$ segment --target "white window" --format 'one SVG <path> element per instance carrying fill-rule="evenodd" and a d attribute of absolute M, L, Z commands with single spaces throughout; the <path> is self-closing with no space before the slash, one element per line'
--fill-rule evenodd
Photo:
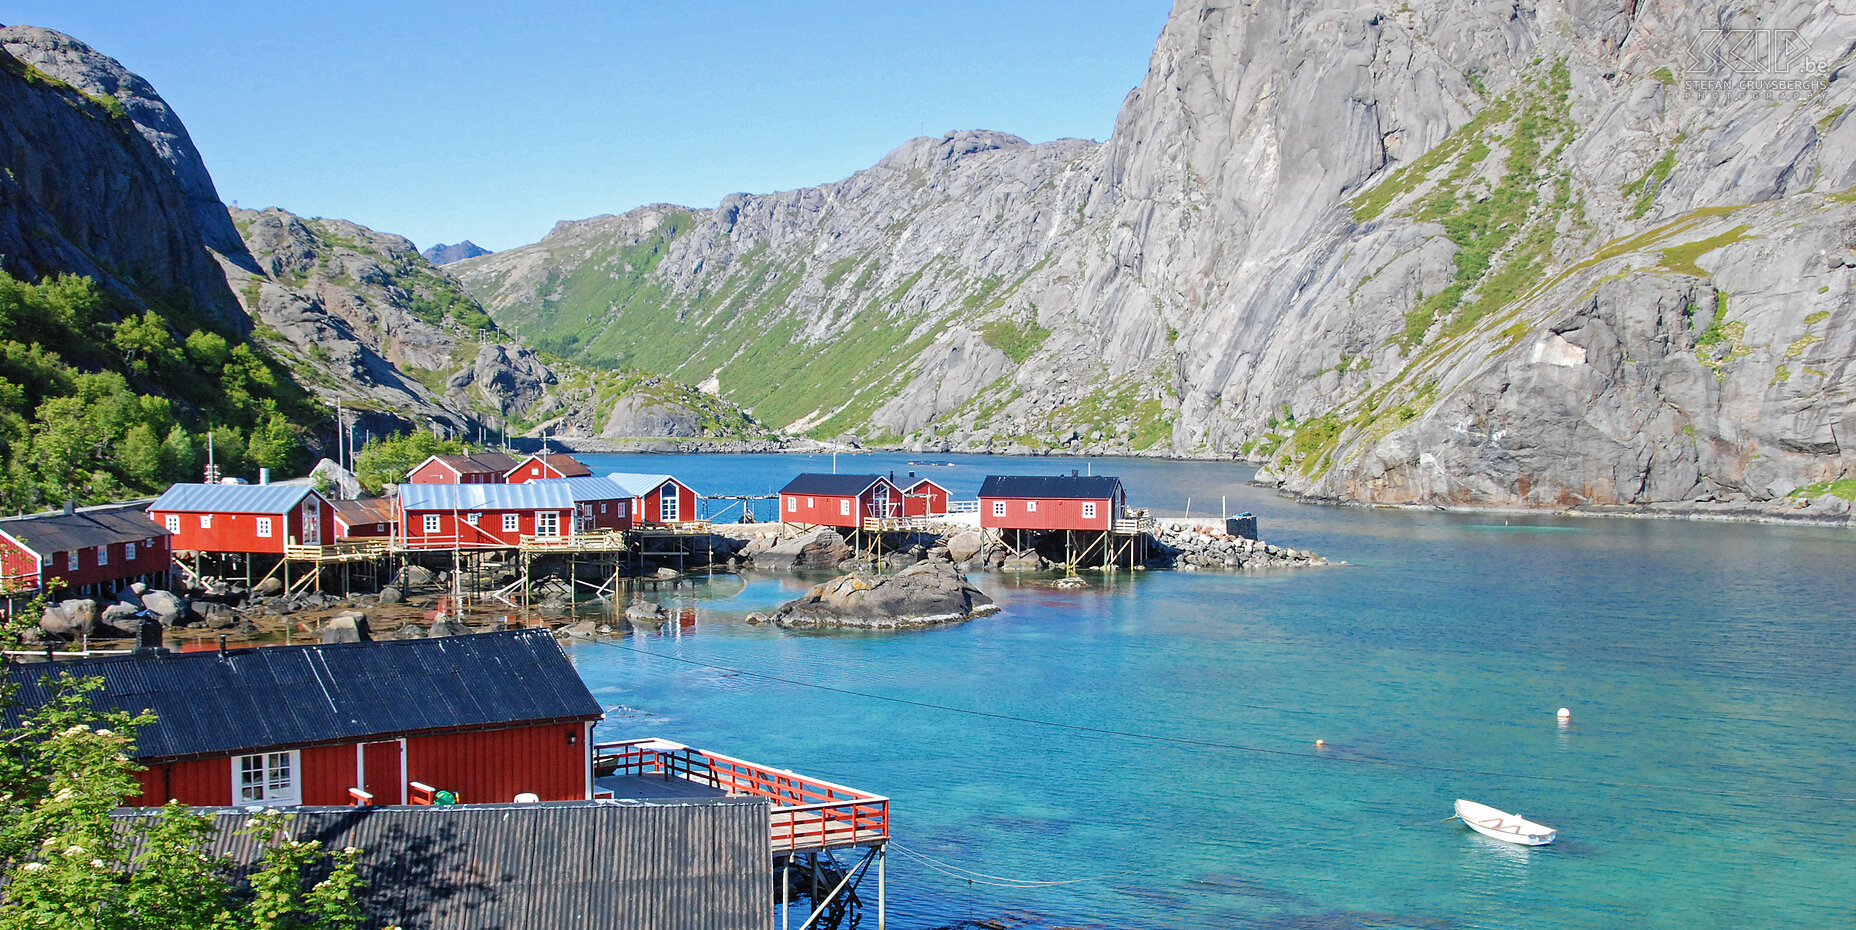
<path fill-rule="evenodd" d="M 504 513 L 502 521 L 502 526 L 503 532 L 510 533 L 519 531 L 519 515 L 514 513 Z"/>
<path fill-rule="evenodd" d="M 609 504 L 606 502 L 601 502 L 599 506 L 599 513 L 604 514 L 608 513 L 608 508 Z"/>
<path fill-rule="evenodd" d="M 473 512 L 466 515 L 467 523 L 472 526 L 478 526 L 480 522 L 481 513 Z"/>
<path fill-rule="evenodd" d="M 283 805 L 299 803 L 300 787 L 297 779 L 298 751 L 282 751 L 241 756 L 232 758 L 234 786 L 233 805 Z"/>
<path fill-rule="evenodd" d="M 786 508 L 788 512 L 796 512 L 798 508 L 798 498 L 795 496 L 789 496 L 787 499 L 787 506 Z"/>
<path fill-rule="evenodd" d="M 1007 515 L 1007 503 L 1004 501 L 994 501 L 992 504 L 992 515 L 996 517 L 1002 517 Z"/>
<path fill-rule="evenodd" d="M 841 499 L 840 504 L 840 512 L 841 516 L 846 516 L 850 515 L 850 511 L 851 505 L 849 499 Z"/>
<path fill-rule="evenodd" d="M 180 530 L 180 516 L 171 514 L 166 516 L 164 519 L 165 528 L 171 533 L 179 534 Z"/>
<path fill-rule="evenodd" d="M 202 514 L 199 518 L 201 529 L 207 529 L 211 527 L 212 515 L 210 514 Z"/>
<path fill-rule="evenodd" d="M 440 519 L 439 515 L 433 514 L 428 514 L 423 516 L 423 532 L 427 534 L 435 534 L 439 532 L 440 528 Z"/>
<path fill-rule="evenodd" d="M 44 566 L 51 566 L 54 561 L 54 554 L 48 553 L 42 557 L 42 562 Z"/>
<path fill-rule="evenodd" d="M 541 471 L 539 467 L 532 467 L 530 473 L 532 477 L 541 475 Z"/>
<path fill-rule="evenodd" d="M 385 532 L 388 526 L 384 523 L 376 523 L 375 526 L 377 532 Z"/>
<path fill-rule="evenodd" d="M 97 564 L 99 567 L 108 565 L 108 552 L 107 545 L 96 547 L 97 555 Z"/>
<path fill-rule="evenodd" d="M 534 516 L 535 536 L 549 538 L 559 537 L 560 533 L 560 513 L 556 511 L 537 511 Z"/>
<path fill-rule="evenodd" d="M 1085 519 L 1095 519 L 1097 512 L 1095 502 L 1086 502 L 1082 504 L 1082 517 Z"/>
<path fill-rule="evenodd" d="M 79 570 L 80 566 L 80 552 L 77 550 L 72 550 L 68 552 L 67 565 L 67 571 L 74 572 Z"/>
<path fill-rule="evenodd" d="M 137 544 L 133 542 L 125 542 L 124 559 L 125 562 L 133 562 L 136 558 Z"/>
<path fill-rule="evenodd" d="M 666 522 L 681 520 L 679 505 L 680 500 L 676 485 L 667 484 L 662 489 L 660 497 L 660 509 L 661 519 Z"/>
<path fill-rule="evenodd" d="M 1033 513 L 1037 511 L 1037 502 L 1034 500 L 1026 502 L 1026 509 L 1027 513 Z"/>
<path fill-rule="evenodd" d="M 256 519 L 256 535 L 261 538 L 271 538 L 273 531 L 273 522 L 271 517 L 260 517 Z"/>

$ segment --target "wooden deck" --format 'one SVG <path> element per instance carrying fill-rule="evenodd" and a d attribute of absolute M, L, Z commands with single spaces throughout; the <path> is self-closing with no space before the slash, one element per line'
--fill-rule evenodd
<path fill-rule="evenodd" d="M 914 516 L 910 517 L 864 517 L 861 528 L 867 532 L 891 533 L 896 532 L 926 532 L 929 528 L 929 518 L 925 516 Z"/>
<path fill-rule="evenodd" d="M 710 535 L 713 525 L 707 521 L 674 521 L 665 523 L 651 524 L 642 524 L 632 531 L 641 536 L 659 537 L 678 536 L 691 536 Z"/>
<path fill-rule="evenodd" d="M 627 789 L 644 801 L 709 797 L 760 797 L 772 802 L 770 817 L 770 847 L 777 853 L 815 851 L 845 847 L 883 845 L 889 838 L 888 798 L 662 740 L 648 739 L 595 744 L 596 787 L 602 792 L 612 790 L 612 797 L 629 797 Z"/>
<path fill-rule="evenodd" d="M 285 546 L 285 558 L 292 561 L 303 561 L 321 563 L 364 562 L 379 559 L 395 549 L 393 539 L 386 537 L 341 540 L 331 545 L 318 546 L 291 544 Z"/>

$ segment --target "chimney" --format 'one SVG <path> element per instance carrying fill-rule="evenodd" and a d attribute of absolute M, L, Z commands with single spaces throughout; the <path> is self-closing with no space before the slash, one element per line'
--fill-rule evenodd
<path fill-rule="evenodd" d="M 147 656 L 158 656 L 168 654 L 169 650 L 163 646 L 163 629 L 159 621 L 151 617 L 143 619 L 137 631 L 134 655 Z"/>
<path fill-rule="evenodd" d="M 74 500 L 66 500 L 63 505 L 63 514 L 68 516 L 75 514 L 75 504 Z"/>
<path fill-rule="evenodd" d="M 268 485 L 270 477 L 270 469 L 262 466 L 259 470 L 258 481 L 259 485 Z"/>

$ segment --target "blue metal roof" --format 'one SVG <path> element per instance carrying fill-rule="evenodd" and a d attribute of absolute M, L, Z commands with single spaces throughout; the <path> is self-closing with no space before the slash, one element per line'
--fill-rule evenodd
<path fill-rule="evenodd" d="M 884 476 L 873 474 L 839 474 L 803 473 L 794 477 L 779 493 L 784 494 L 805 494 L 825 496 L 857 496 L 879 481 L 884 480 Z"/>
<path fill-rule="evenodd" d="M 667 482 L 678 480 L 668 474 L 622 473 L 614 472 L 607 476 L 629 491 L 632 497 L 641 497 L 657 489 Z M 689 486 L 677 481 L 685 487 Z"/>
<path fill-rule="evenodd" d="M 638 496 L 612 478 L 605 476 L 582 476 L 584 477 L 549 479 L 536 479 L 526 483 L 532 485 L 541 484 L 561 486 L 567 488 L 574 502 L 619 500 Z"/>
<path fill-rule="evenodd" d="M 597 719 L 603 712 L 548 630 L 521 630 L 440 638 L 107 657 L 49 663 L 9 664 L 6 675 L 18 686 L 17 703 L 3 712 L 15 724 L 21 711 L 45 704 L 59 672 L 102 678 L 106 684 L 92 699 L 101 710 L 154 711 L 158 718 L 137 737 L 136 758 L 146 760 L 225 755 L 272 748 L 348 742 L 367 737 L 498 725 Z"/>
<path fill-rule="evenodd" d="M 1063 499 L 1101 500 L 1115 497 L 1122 487 L 1118 478 L 1105 476 L 1054 476 L 990 475 L 985 478 L 978 494 L 980 499 L 998 498 Z"/>
<path fill-rule="evenodd" d="M 489 510 L 572 509 L 576 499 L 562 480 L 538 480 L 517 484 L 400 484 L 398 490 L 402 511 L 451 510 Z"/>
<path fill-rule="evenodd" d="M 285 513 L 314 491 L 311 487 L 300 485 L 266 484 L 262 485 L 237 484 L 175 484 L 147 508 L 152 512 L 189 512 L 277 514 Z"/>

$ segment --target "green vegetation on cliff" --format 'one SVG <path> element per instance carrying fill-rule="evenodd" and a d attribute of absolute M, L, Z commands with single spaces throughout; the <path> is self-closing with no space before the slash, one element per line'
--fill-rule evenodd
<path fill-rule="evenodd" d="M 182 334 L 173 321 L 186 319 L 185 313 L 127 312 L 88 278 L 64 275 L 33 284 L 0 272 L 0 509 L 15 511 L 54 506 L 65 500 L 92 503 L 157 493 L 173 481 L 199 480 L 210 433 L 215 460 L 226 474 L 245 474 L 260 466 L 287 471 L 306 466 L 306 427 L 322 417 L 321 409 L 261 347 L 199 327 Z"/>

